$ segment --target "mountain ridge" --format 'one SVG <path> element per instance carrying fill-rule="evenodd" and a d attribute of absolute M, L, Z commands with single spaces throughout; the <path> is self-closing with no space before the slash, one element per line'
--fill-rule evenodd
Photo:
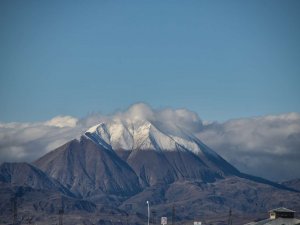
<path fill-rule="evenodd" d="M 73 197 L 63 197 L 68 195 L 55 189 L 52 193 L 46 191 L 51 203 L 49 207 L 41 198 L 41 193 L 35 190 L 26 192 L 27 199 L 33 198 L 31 205 L 42 204 L 46 211 L 45 218 L 53 212 L 53 205 L 60 199 L 64 199 L 68 206 L 69 213 L 80 212 L 84 221 L 91 221 L 87 213 L 107 213 L 106 206 L 113 212 L 117 212 L 121 215 L 131 214 L 130 218 L 140 224 L 145 218 L 145 202 L 150 201 L 152 208 L 160 212 L 157 216 L 171 215 L 170 205 L 184 206 L 186 211 L 178 212 L 178 219 L 192 219 L 199 213 L 198 208 L 204 212 L 201 216 L 211 216 L 215 213 L 224 213 L 231 208 L 241 214 L 253 214 L 279 206 L 284 203 L 289 207 L 300 210 L 298 190 L 258 177 L 242 173 L 201 141 L 188 132 L 173 124 L 157 124 L 147 121 L 135 120 L 133 121 L 115 121 L 96 125 L 87 130 L 78 140 L 74 139 L 39 158 L 30 165 L 25 165 L 42 175 L 40 179 L 48 178 L 54 180 L 71 193 Z M 113 217 L 106 214 L 102 218 L 107 218 L 107 222 L 84 222 L 88 224 L 110 224 Z M 0 179 L 4 181 L 7 177 L 5 170 L 1 170 L 8 166 L 5 164 L 0 166 Z M 10 187 L 4 186 L 0 188 L 0 194 L 8 192 Z M 25 173 L 21 180 L 30 178 L 30 174 Z M 279 203 L 272 202 L 275 198 Z"/>

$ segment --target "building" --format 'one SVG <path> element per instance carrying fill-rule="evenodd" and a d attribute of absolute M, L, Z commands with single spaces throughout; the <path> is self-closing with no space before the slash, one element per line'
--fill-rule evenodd
<path fill-rule="evenodd" d="M 295 211 L 282 207 L 281 207 L 269 211 L 269 218 L 267 219 L 255 222 L 253 222 L 245 224 L 246 225 L 300 225 L 300 219 L 296 219 L 295 216 Z"/>
<path fill-rule="evenodd" d="M 281 207 L 281 208 L 274 209 L 269 211 L 270 219 L 283 218 L 294 218 L 295 211 L 291 210 L 290 210 L 286 208 Z"/>

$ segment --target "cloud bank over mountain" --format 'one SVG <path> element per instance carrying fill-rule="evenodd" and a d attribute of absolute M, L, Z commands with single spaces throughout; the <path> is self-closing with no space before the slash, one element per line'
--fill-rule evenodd
<path fill-rule="evenodd" d="M 88 128 L 101 122 L 105 122 L 113 120 L 125 120 L 138 119 L 151 121 L 159 127 L 162 126 L 166 129 L 171 130 L 175 130 L 179 127 L 191 132 L 240 170 L 252 174 L 275 180 L 283 180 L 293 178 L 300 177 L 300 113 L 290 113 L 278 115 L 271 115 L 259 117 L 229 120 L 223 123 L 202 121 L 197 114 L 186 109 L 173 109 L 169 108 L 159 109 L 153 109 L 147 105 L 142 103 L 132 105 L 127 110 L 118 112 L 112 115 L 93 114 L 80 119 L 69 116 L 58 116 L 48 121 L 29 123 L 0 123 L 0 162 L 9 161 L 25 161 L 30 162 L 59 146 L 74 138 L 79 138 Z"/>
<path fill-rule="evenodd" d="M 288 114 L 261 116 L 263 117 L 248 118 L 231 120 L 224 123 L 213 123 L 206 125 L 202 131 L 197 136 L 217 152 L 242 171 L 275 180 L 279 180 L 300 177 L 300 114 L 296 113 L 286 113 Z"/>

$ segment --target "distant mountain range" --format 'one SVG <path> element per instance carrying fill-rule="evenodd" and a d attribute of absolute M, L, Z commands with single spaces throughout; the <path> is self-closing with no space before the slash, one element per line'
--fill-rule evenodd
<path fill-rule="evenodd" d="M 233 224 L 239 224 L 243 221 L 263 216 L 269 209 L 282 206 L 296 210 L 300 210 L 300 192 L 299 180 L 281 183 L 277 183 L 239 172 L 239 171 L 188 131 L 175 125 L 156 124 L 145 120 L 133 119 L 129 120 L 117 120 L 96 125 L 85 132 L 79 140 L 73 140 L 48 153 L 31 164 L 25 163 L 3 163 L 0 167 L 0 224 L 12 224 L 14 212 L 18 214 L 17 221 L 24 223 L 32 220 L 36 224 L 58 224 L 58 213 L 62 208 L 64 213 L 63 218 L 64 224 L 144 224 L 147 220 L 147 208 L 146 201 L 150 201 L 151 215 L 151 223 L 161 224 L 158 218 L 165 216 L 174 221 L 186 221 L 201 220 L 205 224 L 227 224 L 229 213 L 232 209 Z M 16 205 L 15 209 L 11 208 L 12 202 Z"/>

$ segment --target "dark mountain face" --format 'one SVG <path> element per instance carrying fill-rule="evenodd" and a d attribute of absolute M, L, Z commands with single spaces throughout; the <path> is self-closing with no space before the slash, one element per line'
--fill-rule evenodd
<path fill-rule="evenodd" d="M 34 166 L 27 163 L 3 163 L 0 167 L 0 183 L 2 183 L 2 186 L 12 187 L 16 187 L 20 186 L 25 187 L 29 187 L 34 189 L 41 190 L 57 191 L 69 195 L 73 194 L 66 188 L 57 181 L 49 176 L 39 169 Z"/>
<path fill-rule="evenodd" d="M 112 151 L 94 143 L 94 142 L 89 139 L 82 137 L 80 141 L 74 140 L 49 153 L 37 160 L 34 164 L 50 176 L 56 179 L 75 193 L 85 197 L 93 195 L 109 194 L 122 195 L 133 195 L 141 190 L 139 185 L 138 178 L 132 169 L 121 159 Z"/>
<path fill-rule="evenodd" d="M 158 184 L 169 184 L 175 181 L 180 180 L 189 180 L 193 179 L 208 182 L 212 182 L 218 179 L 224 178 L 224 172 L 216 168 L 212 168 L 203 161 L 196 155 L 188 151 L 179 151 L 159 152 L 151 150 L 144 150 L 142 151 L 136 150 L 132 151 L 127 151 L 128 156 L 126 160 L 129 165 L 135 172 L 139 178 L 140 182 L 143 187 L 152 186 Z M 115 151 L 120 155 L 125 151 Z"/>
<path fill-rule="evenodd" d="M 34 166 L 27 163 L 4 163 L 0 165 L 0 224 L 11 224 L 12 214 L 13 213 L 12 204 L 13 199 L 14 199 L 17 211 L 20 216 L 17 217 L 17 223 L 28 223 L 27 219 L 34 219 L 35 222 L 39 218 L 43 217 L 47 218 L 49 214 L 57 213 L 60 208 L 64 206 L 65 210 L 91 212 L 95 211 L 96 206 L 92 203 L 81 199 L 76 199 L 74 194 L 68 189 L 39 169 Z"/>
<path fill-rule="evenodd" d="M 144 187 L 153 185 L 157 183 L 166 184 L 173 182 L 177 179 L 177 175 L 175 170 L 164 155 L 164 154 L 158 152 L 152 151 L 146 151 L 148 150 L 141 151 L 135 150 L 137 151 L 132 151 L 127 159 L 128 164 L 130 165 L 138 176 L 140 180 L 141 185 Z"/>
<path fill-rule="evenodd" d="M 291 180 L 290 180 L 280 183 L 285 186 L 299 191 L 300 193 L 300 179 L 293 179 Z"/>
<path fill-rule="evenodd" d="M 238 175 L 240 172 L 233 166 L 224 159 L 219 155 L 214 152 L 213 150 L 199 140 L 197 138 L 195 141 L 199 147 L 202 151 L 197 153 L 196 153 L 199 158 L 204 162 L 205 162 L 208 167 L 212 168 L 216 171 L 223 176 L 234 175 Z"/>

